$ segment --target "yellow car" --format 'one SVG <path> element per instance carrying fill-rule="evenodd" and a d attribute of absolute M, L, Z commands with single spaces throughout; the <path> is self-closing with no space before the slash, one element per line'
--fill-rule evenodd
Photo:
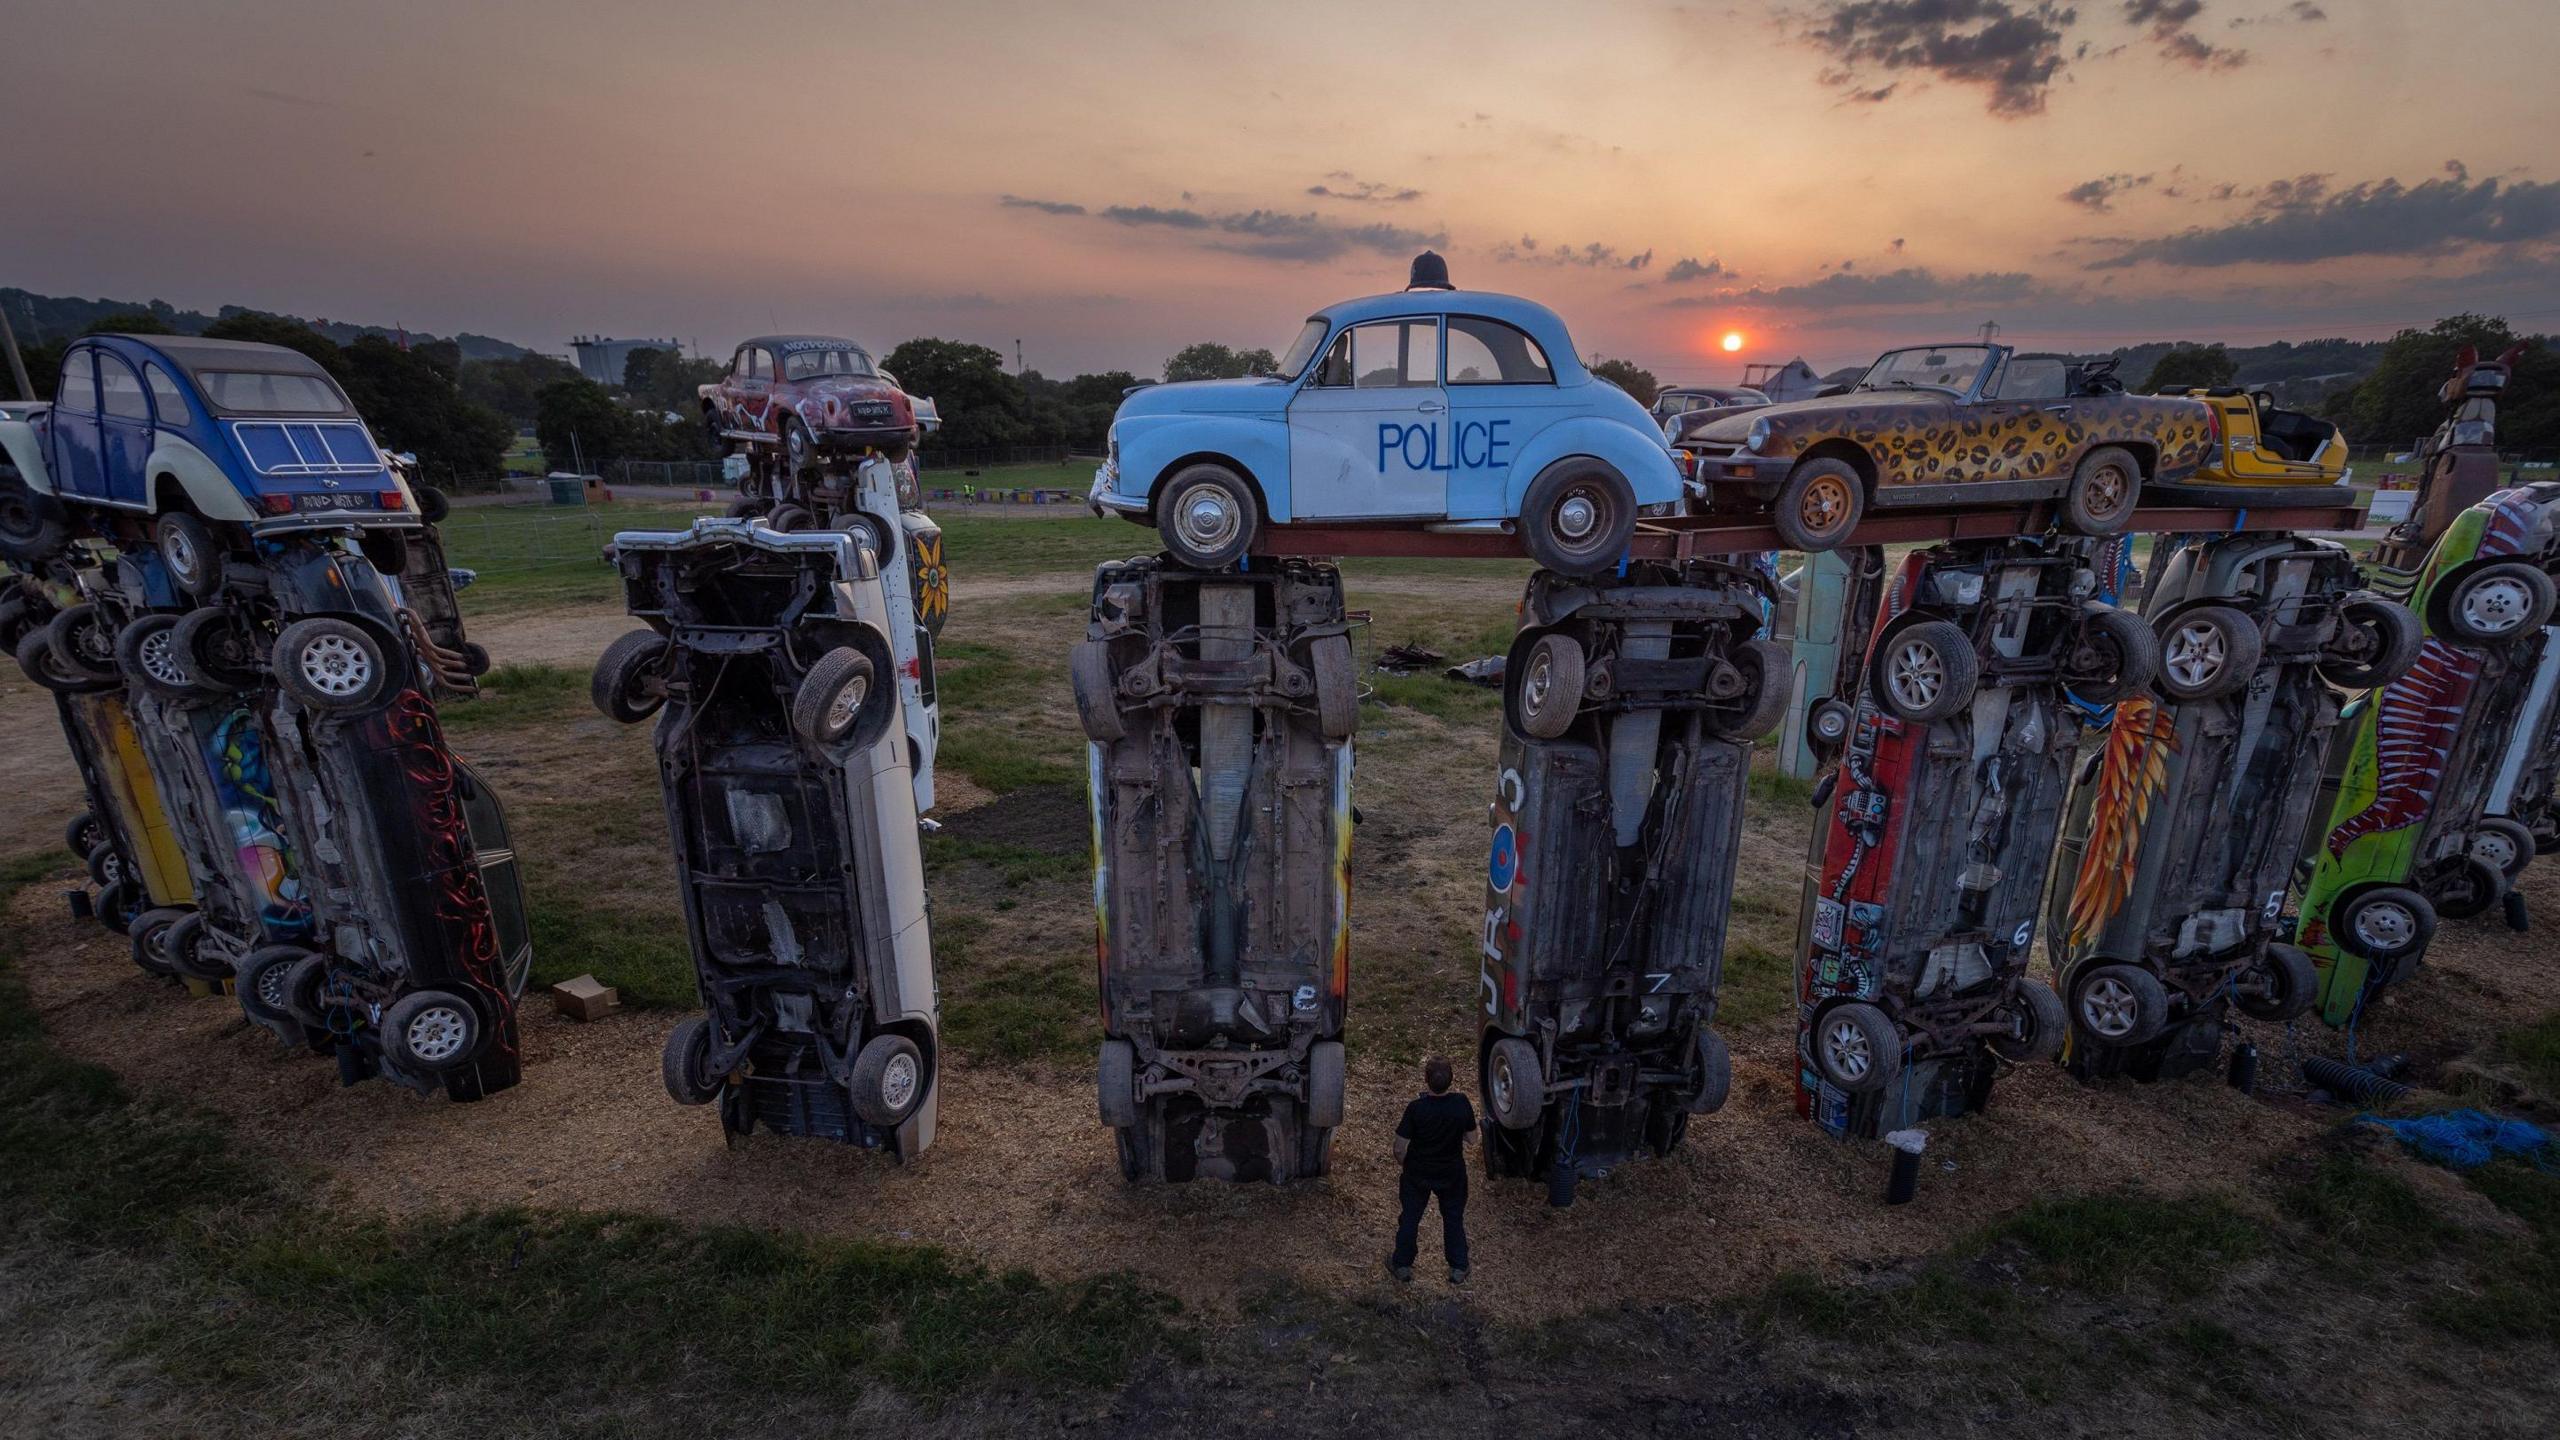
<path fill-rule="evenodd" d="M 2201 400 L 2213 412 L 2217 442 L 2203 464 L 2184 482 L 2189 485 L 2266 487 L 2335 485 L 2346 479 L 2348 443 L 2340 427 L 2308 414 L 2277 408 L 2268 392 L 2231 387 L 2176 387 L 2157 393 Z"/>

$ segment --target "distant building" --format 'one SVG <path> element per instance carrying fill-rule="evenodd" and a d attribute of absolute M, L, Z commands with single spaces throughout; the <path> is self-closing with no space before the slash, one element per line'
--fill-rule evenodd
<path fill-rule="evenodd" d="M 682 353 L 682 343 L 674 339 L 616 339 L 600 336 L 582 336 L 571 339 L 577 366 L 586 378 L 603 385 L 617 386 L 622 385 L 629 355 L 636 349 L 649 348 Z"/>

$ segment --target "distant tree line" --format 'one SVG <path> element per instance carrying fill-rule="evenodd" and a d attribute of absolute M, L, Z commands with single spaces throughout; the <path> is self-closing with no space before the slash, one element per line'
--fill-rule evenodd
<path fill-rule="evenodd" d="M 2221 345 L 2181 344 L 2159 352 L 2137 389 L 2153 393 L 2175 386 L 2268 386 L 2333 372 L 2311 368 L 2338 360 L 2341 346 L 2363 349 L 2366 367 L 2358 377 L 2334 383 L 2309 402 L 2309 408 L 2341 425 L 2352 444 L 2403 447 L 2432 431 L 2444 416 L 2440 388 L 2452 376 L 2461 348 L 2472 345 L 2480 359 L 2492 359 L 2520 340 L 2526 344 L 2498 406 L 2498 445 L 2504 451 L 2537 456 L 2560 455 L 2560 352 L 2553 337 L 2521 337 L 2505 319 L 2466 313 L 2444 319 L 2425 330 L 2404 330 L 2384 342 L 2320 341 L 2234 352 Z M 2271 366 L 2263 359 L 2269 351 L 2290 351 Z M 2297 374 L 2284 375 L 2289 360 Z"/>

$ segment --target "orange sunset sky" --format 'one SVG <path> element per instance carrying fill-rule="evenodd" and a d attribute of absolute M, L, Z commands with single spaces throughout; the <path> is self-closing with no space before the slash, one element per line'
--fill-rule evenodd
<path fill-rule="evenodd" d="M 2032 346 L 2382 335 L 2465 308 L 2504 313 L 2528 331 L 2560 323 L 2560 6 L 2535 0 L 2079 0 L 1876 0 L 1795 4 L 996 3 L 485 3 L 481 0 L 0 3 L 11 73 L 0 97 L 11 159 L 0 285 L 496 335 L 558 352 L 572 333 L 678 337 L 720 354 L 740 335 L 776 328 L 848 333 L 882 349 L 916 333 L 988 342 L 1050 374 L 1116 367 L 1147 373 L 1192 339 L 1280 348 L 1308 308 L 1398 284 L 1413 250 L 1441 248 L 1462 285 L 1528 294 L 1560 309 L 1584 351 L 1631 357 L 1669 378 L 1729 378 L 1739 362 L 1805 355 L 1826 370 L 1900 340 L 1969 333 L 1985 319 Z"/>

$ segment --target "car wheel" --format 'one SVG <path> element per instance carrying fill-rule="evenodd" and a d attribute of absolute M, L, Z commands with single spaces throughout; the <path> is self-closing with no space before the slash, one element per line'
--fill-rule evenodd
<path fill-rule="evenodd" d="M 200 602 L 210 599 L 220 587 L 223 554 L 211 528 L 203 519 L 181 510 L 162 514 L 153 524 L 154 545 L 180 591 Z"/>
<path fill-rule="evenodd" d="M 1503 1037 L 1495 1041 L 1486 1057 L 1484 1091 L 1488 1108 L 1498 1125 L 1514 1131 L 1529 1130 L 1539 1122 L 1544 1109 L 1544 1085 L 1538 1053 L 1527 1040 L 1516 1037 Z"/>
<path fill-rule="evenodd" d="M 1520 516 L 1524 545 L 1533 561 L 1544 569 L 1568 575 L 1593 575 L 1610 568 L 1625 554 L 1637 520 L 1634 492 L 1626 478 L 1609 465 L 1585 456 L 1555 461 L 1532 482 L 1525 495 Z"/>
<path fill-rule="evenodd" d="M 289 1013 L 308 1027 L 317 1030 L 329 1029 L 327 993 L 330 982 L 329 957 L 325 952 L 312 951 L 307 953 L 289 967 L 286 978 L 285 1003 Z"/>
<path fill-rule="evenodd" d="M 1836 697 L 1826 697 L 1812 704 L 1807 713 L 1805 732 L 1810 748 L 1818 755 L 1828 756 L 1836 753 L 1847 739 L 1854 725 L 1855 713 L 1853 706 Z"/>
<path fill-rule="evenodd" d="M 2438 919 L 2465 920 L 2487 913 L 2508 890 L 2507 880 L 2494 866 L 2466 853 L 2454 858 L 2437 873 L 2429 877 L 2422 891 L 2432 904 Z"/>
<path fill-rule="evenodd" d="M 801 505 L 786 502 L 775 506 L 765 518 L 766 527 L 780 533 L 795 533 L 808 531 L 815 526 L 815 518 L 811 511 Z"/>
<path fill-rule="evenodd" d="M 1346 1051 L 1341 1041 L 1321 1040 L 1313 1043 L 1308 1053 L 1305 1123 L 1316 1128 L 1330 1129 L 1343 1124 L 1346 1112 Z"/>
<path fill-rule="evenodd" d="M 2147 687 L 2160 672 L 2160 637 L 2138 614 L 2095 601 L 2083 604 L 2081 623 L 2075 628 L 2064 668 L 2066 685 L 2085 700 L 2104 704 L 2126 699 Z"/>
<path fill-rule="evenodd" d="M 1141 1102 L 1137 1086 L 1137 1063 L 1134 1045 L 1125 1039 L 1106 1039 L 1100 1046 L 1097 1075 L 1098 1113 L 1102 1124 L 1125 1132 L 1140 1124 Z"/>
<path fill-rule="evenodd" d="M 735 500 L 729 503 L 724 512 L 726 519 L 752 519 L 765 514 L 767 503 L 763 499 L 749 497 Z"/>
<path fill-rule="evenodd" d="M 2468 854 L 2495 869 L 2509 885 L 2520 875 L 2537 853 L 2533 832 L 2526 826 L 2508 817 L 2488 816 L 2477 822 L 2467 845 Z"/>
<path fill-rule="evenodd" d="M 416 512 L 421 520 L 429 525 L 440 525 L 449 517 L 451 507 L 450 500 L 442 490 L 433 486 L 420 484 L 411 487 L 417 506 Z"/>
<path fill-rule="evenodd" d="M 2339 945 L 2374 964 L 2394 964 L 2423 952 L 2437 925 L 2437 913 L 2428 899 L 2416 891 L 2403 886 L 2383 885 L 2364 889 L 2347 898 L 2331 915 L 2330 928 Z"/>
<path fill-rule="evenodd" d="M 1737 646 L 1731 660 L 1746 682 L 1732 712 L 1710 714 L 1706 723 L 1712 732 L 1731 741 L 1752 741 L 1768 735 L 1783 720 L 1792 698 L 1792 657 L 1787 648 L 1767 639 L 1756 637 Z"/>
<path fill-rule="evenodd" d="M 1126 726 L 1115 684 L 1107 642 L 1089 639 L 1077 643 L 1070 657 L 1070 679 L 1079 720 L 1087 736 L 1093 741 L 1107 744 L 1125 737 Z"/>
<path fill-rule="evenodd" d="M 1262 511 L 1249 485 L 1233 470 L 1215 463 L 1198 463 L 1178 471 L 1160 492 L 1155 505 L 1158 531 L 1171 558 L 1182 567 L 1198 570 L 1222 570 L 1244 555 L 1258 535 Z"/>
<path fill-rule="evenodd" d="M 124 858 L 118 846 L 111 842 L 101 841 L 86 858 L 86 867 L 93 883 L 102 888 L 128 879 Z"/>
<path fill-rule="evenodd" d="M 2321 677 L 2344 689 L 2363 689 L 2388 684 L 2403 675 L 2415 662 L 2423 643 L 2423 631 L 2417 616 L 2404 605 L 2362 592 L 2347 597 L 2340 606 L 2338 632 L 2318 668 Z"/>
<path fill-rule="evenodd" d="M 36 493 L 12 467 L 0 466 L 0 558 L 28 565 L 40 564 L 62 553 L 69 540 L 69 527 L 59 500 Z"/>
<path fill-rule="evenodd" d="M 790 472 L 796 475 L 804 471 L 815 456 L 815 448 L 806 426 L 795 416 L 785 416 L 782 423 L 782 442 Z"/>
<path fill-rule="evenodd" d="M 160 955 L 176 974 L 214 984 L 232 974 L 229 962 L 221 958 L 208 943 L 211 937 L 205 915 L 200 911 L 188 911 L 173 923 L 159 940 Z"/>
<path fill-rule="evenodd" d="M 2062 1050 L 2068 1027 L 2062 1000 L 2049 985 L 2038 979 L 2022 976 L 2017 981 L 2011 1004 L 2002 1012 L 2011 1029 L 1990 1039 L 1989 1046 L 1995 1055 L 2014 1064 L 2039 1063 L 2053 1059 Z"/>
<path fill-rule="evenodd" d="M 1871 684 L 1880 706 L 1889 713 L 1913 723 L 1931 723 L 1954 715 L 1971 705 L 1978 684 L 1980 661 L 1971 638 L 1961 627 L 1945 620 L 1923 620 L 1888 633 L 1872 664 Z"/>
<path fill-rule="evenodd" d="M 122 675 L 117 666 L 116 633 L 95 604 L 81 603 L 60 610 L 47 625 L 45 635 L 62 670 L 86 682 L 101 683 L 121 681 Z"/>
<path fill-rule="evenodd" d="M 1697 1088 L 1687 1096 L 1684 1110 L 1690 1114 L 1710 1114 L 1721 1109 L 1729 1097 L 1731 1085 L 1731 1060 L 1729 1048 L 1719 1033 L 1710 1026 L 1700 1024 L 1694 1044 Z"/>
<path fill-rule="evenodd" d="M 477 642 L 463 641 L 457 646 L 457 652 L 462 660 L 465 673 L 475 678 L 486 676 L 493 667 L 493 660 L 489 651 Z"/>
<path fill-rule="evenodd" d="M 291 979 L 294 967 L 312 952 L 296 945 L 282 944 L 259 947 L 244 957 L 235 970 L 236 992 L 242 1009 L 252 1021 L 285 1032 L 297 1029 L 303 1024 L 291 1006 Z"/>
<path fill-rule="evenodd" d="M 882 1129 L 892 1129 L 905 1121 L 922 1101 L 929 1079 L 921 1052 L 914 1042 L 901 1035 L 883 1033 L 866 1044 L 855 1059 L 850 1082 L 852 1102 L 857 1113 L 866 1123 Z"/>
<path fill-rule="evenodd" d="M 116 637 L 116 651 L 119 668 L 125 674 L 141 681 L 148 690 L 170 697 L 183 697 L 196 693 L 192 677 L 175 648 L 175 633 L 180 617 L 164 613 L 144 615 L 123 627 Z"/>
<path fill-rule="evenodd" d="M 1327 740 L 1349 739 L 1356 730 L 1359 699 L 1355 665 L 1350 639 L 1342 634 L 1317 637 L 1308 647 L 1308 662 L 1313 675 L 1320 729 Z"/>
<path fill-rule="evenodd" d="M 171 633 L 171 653 L 193 687 L 216 693 L 237 693 L 251 689 L 259 682 L 254 648 L 242 624 L 224 607 L 206 604 L 180 618 Z"/>
<path fill-rule="evenodd" d="M 662 1080 L 669 1095 L 680 1105 L 697 1106 L 716 1100 L 724 1087 L 725 1077 L 710 1072 L 712 1037 L 710 1018 L 698 1015 L 685 1018 L 670 1031 L 662 1050 Z"/>
<path fill-rule="evenodd" d="M 2138 501 L 2143 481 L 2140 464 L 2127 449 L 2105 445 L 2089 452 L 2079 463 L 2062 499 L 2062 518 L 2069 529 L 2084 535 L 2111 535 L 2121 532 L 2130 522 Z"/>
<path fill-rule="evenodd" d="M 380 1040 L 386 1057 L 403 1070 L 433 1074 L 453 1069 L 470 1062 L 480 1046 L 481 1021 L 477 1009 L 463 997 L 441 990 L 423 989 L 401 996 L 384 1011 L 380 1022 Z"/>
<path fill-rule="evenodd" d="M 378 702 L 390 688 L 392 678 L 384 648 L 367 630 L 350 621 L 325 615 L 298 620 L 285 627 L 276 642 L 270 667 L 285 694 L 311 709 L 342 712 L 363 710 Z"/>
<path fill-rule="evenodd" d="M 65 846 L 74 857 L 84 859 L 107 839 L 107 829 L 94 811 L 81 811 L 66 823 L 63 834 Z"/>
<path fill-rule="evenodd" d="M 716 407 L 706 405 L 702 412 L 702 423 L 705 436 L 715 455 L 725 454 L 730 442 L 725 432 L 727 428 Z"/>
<path fill-rule="evenodd" d="M 672 643 L 654 631 L 643 629 L 626 633 L 606 647 L 591 677 L 590 696 L 596 707 L 609 718 L 625 724 L 636 723 L 655 713 L 665 703 L 668 666 L 673 654 Z"/>
<path fill-rule="evenodd" d="M 15 659 L 29 680 L 44 689 L 58 693 L 78 693 L 102 687 L 68 672 L 54 651 L 48 628 L 40 628 L 23 635 L 15 652 Z"/>
<path fill-rule="evenodd" d="M 851 647 L 840 647 L 826 653 L 813 664 L 796 689 L 789 714 L 793 731 L 815 746 L 831 746 L 855 736 L 895 696 L 892 689 L 878 685 L 872 658 Z"/>
<path fill-rule="evenodd" d="M 2160 688 L 2171 700 L 2185 702 L 2215 699 L 2244 689 L 2255 673 L 2263 651 L 2263 637 L 2254 619 L 2231 606 L 2205 605 L 2178 612 L 2157 632 Z"/>
<path fill-rule="evenodd" d="M 138 968 L 148 975 L 165 978 L 176 976 L 179 972 L 170 964 L 162 944 L 170 929 L 180 920 L 192 912 L 174 908 L 157 908 L 145 911 L 127 924 L 126 933 L 129 939 L 131 957 Z"/>
<path fill-rule="evenodd" d="M 1900 1031 L 1882 1009 L 1871 1003 L 1852 1001 L 1825 1011 L 1816 1025 L 1812 1048 L 1816 1068 L 1827 1083 L 1847 1093 L 1868 1093 L 1882 1088 L 1902 1069 L 1905 1047 Z"/>
<path fill-rule="evenodd" d="M 131 924 L 143 903 L 142 889 L 134 880 L 120 880 L 115 884 L 102 888 L 92 900 L 92 915 L 105 929 L 118 934 L 127 934 Z"/>
<path fill-rule="evenodd" d="M 2165 988 L 2155 976 L 2139 966 L 2119 963 L 2083 967 L 2072 986 L 2072 1016 L 2080 1028 L 2105 1045 L 2121 1048 L 2136 1046 L 2156 1037 L 2167 1021 L 2169 1002 Z"/>
<path fill-rule="evenodd" d="M 2537 856 L 2560 851 L 2560 809 L 2547 805 L 2537 810 L 2530 827 Z"/>
<path fill-rule="evenodd" d="M 1847 540 L 1863 516 L 1865 484 L 1855 468 L 1843 460 L 1822 458 L 1799 461 L 1790 471 L 1771 507 L 1771 520 L 1785 547 L 1807 553 L 1822 553 L 1836 548 Z"/>
<path fill-rule="evenodd" d="M 2500 644 L 2537 629 L 2548 621 L 2554 609 L 2554 581 L 2539 567 L 2511 560 L 2493 563 L 2467 573 L 2431 601 L 2436 628 L 2456 642 L 2473 648 Z"/>
<path fill-rule="evenodd" d="M 1568 732 L 1579 712 L 1586 678 L 1585 652 L 1579 642 L 1569 635 L 1550 631 L 1535 638 L 1514 682 L 1513 692 L 1519 727 L 1528 735 L 1542 739 L 1555 739 Z"/>
<path fill-rule="evenodd" d="M 2265 946 L 2259 958 L 2243 972 L 2234 988 L 2235 1005 L 2245 1014 L 2262 1022 L 2290 1021 L 2309 1010 L 2318 990 L 2318 972 L 2308 953 L 2291 944 L 2271 943 Z"/>

